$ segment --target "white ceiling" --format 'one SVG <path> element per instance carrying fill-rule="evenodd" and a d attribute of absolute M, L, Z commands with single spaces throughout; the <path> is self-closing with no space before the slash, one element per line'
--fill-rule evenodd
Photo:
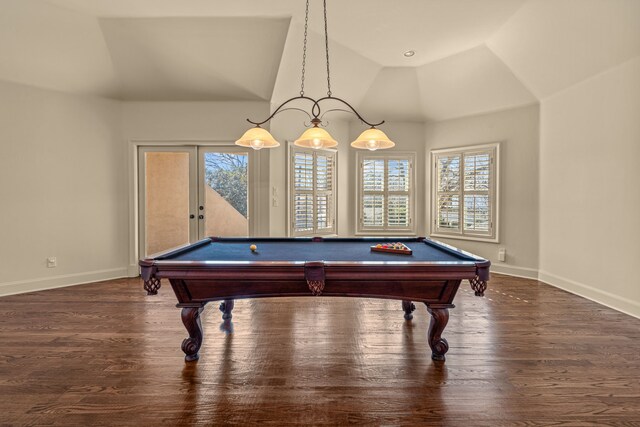
<path fill-rule="evenodd" d="M 536 102 L 640 54 L 640 0 L 328 0 L 332 94 L 348 101 L 372 122 L 384 119 L 410 121 L 439 120 L 499 110 Z M 95 95 L 125 100 L 186 101 L 266 100 L 275 105 L 299 93 L 304 11 L 304 0 L 0 0 L 0 79 L 68 92 Z M 305 93 L 315 98 L 327 94 L 321 0 L 311 0 Z M 401 53 L 412 48 L 416 56 L 406 59 Z"/>
<path fill-rule="evenodd" d="M 197 101 L 214 99 L 222 101 L 237 100 L 270 100 L 272 93 L 289 24 L 289 19 L 241 18 L 104 18 L 99 20 L 116 73 L 121 83 L 118 97 L 125 100 L 141 100 L 160 101 L 164 100 Z M 259 57 L 254 64 L 253 51 L 270 53 Z M 233 39 L 232 49 L 228 44 Z"/>
<path fill-rule="evenodd" d="M 538 101 L 525 86 L 518 80 L 510 69 L 488 48 L 484 44 L 474 48 L 423 66 L 417 69 L 419 83 L 420 97 L 424 100 L 423 109 L 425 116 L 437 120 L 476 114 L 488 111 L 494 111 L 534 103 Z"/>
<path fill-rule="evenodd" d="M 497 32 L 488 41 L 488 45 L 513 71 L 520 79 L 538 98 L 542 99 L 585 79 L 640 55 L 640 0 L 570 0 L 552 1 L 538 0 L 528 2 Z"/>
<path fill-rule="evenodd" d="M 416 66 L 471 48 L 485 41 L 512 15 L 521 7 L 526 0 L 328 0 L 328 13 L 329 29 L 332 39 L 365 57 L 385 67 Z M 45 0 L 51 3 L 97 17 L 274 17 L 291 16 L 295 22 L 304 23 L 305 0 L 115 0 Z M 310 13 L 309 26 L 319 34 L 324 31 L 322 0 L 310 0 Z M 406 59 L 401 53 L 412 48 L 418 53 L 412 59 Z"/>

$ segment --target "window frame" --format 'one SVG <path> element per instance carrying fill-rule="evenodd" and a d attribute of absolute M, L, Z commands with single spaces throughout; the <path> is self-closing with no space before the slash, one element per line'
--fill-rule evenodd
<path fill-rule="evenodd" d="M 430 187 L 431 194 L 429 211 L 431 216 L 429 223 L 429 236 L 434 237 L 485 242 L 499 243 L 500 171 L 500 142 L 487 143 L 451 148 L 431 150 L 429 156 L 431 182 Z M 437 162 L 439 157 L 457 154 L 461 156 L 460 168 L 462 173 L 464 166 L 464 156 L 468 155 L 488 152 L 490 156 L 489 188 L 488 192 L 490 212 L 490 229 L 489 233 L 481 233 L 464 230 L 464 193 L 477 194 L 477 191 L 464 192 L 463 173 L 460 174 L 461 183 L 459 192 L 460 198 L 459 216 L 460 228 L 456 231 L 451 231 L 438 228 L 438 167 Z"/>
<path fill-rule="evenodd" d="M 417 193 L 416 188 L 416 165 L 417 153 L 397 151 L 387 153 L 378 151 L 373 152 L 365 151 L 358 151 L 356 154 L 356 166 L 357 170 L 356 185 L 356 202 L 355 235 L 390 236 L 416 236 L 416 205 L 417 207 L 416 198 Z M 386 225 L 382 227 L 365 227 L 363 222 L 364 218 L 363 211 L 363 198 L 365 194 L 363 186 L 363 166 L 366 159 L 385 160 L 385 177 L 389 160 L 409 160 L 409 191 L 407 192 L 409 197 L 409 227 L 390 227 Z M 384 194 L 388 196 L 388 177 L 385 178 L 385 187 Z M 388 198 L 385 198 L 385 221 L 388 220 L 386 209 L 388 205 Z"/>
<path fill-rule="evenodd" d="M 287 231 L 289 237 L 330 236 L 335 236 L 337 232 L 337 170 L 338 172 L 337 157 L 338 151 L 335 149 L 318 149 L 299 147 L 290 143 L 288 144 L 287 165 L 287 186 L 288 190 L 287 205 Z M 294 172 L 294 161 L 296 153 L 312 154 L 314 159 L 313 168 L 313 189 L 312 191 L 314 203 L 314 223 L 313 230 L 309 231 L 295 231 L 294 211 L 292 211 L 295 205 L 295 197 L 298 191 L 295 187 Z M 316 157 L 320 152 L 331 156 L 332 160 L 332 170 L 331 191 L 321 190 L 321 193 L 331 193 L 329 214 L 332 223 L 331 227 L 325 228 L 320 231 L 317 226 L 316 203 L 318 191 L 316 188 Z"/>

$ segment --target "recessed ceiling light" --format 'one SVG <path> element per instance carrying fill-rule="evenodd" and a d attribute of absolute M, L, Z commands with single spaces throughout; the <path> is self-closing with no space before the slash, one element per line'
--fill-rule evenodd
<path fill-rule="evenodd" d="M 415 51 L 413 50 L 409 50 L 405 52 L 402 54 L 406 57 L 411 57 L 415 55 Z"/>

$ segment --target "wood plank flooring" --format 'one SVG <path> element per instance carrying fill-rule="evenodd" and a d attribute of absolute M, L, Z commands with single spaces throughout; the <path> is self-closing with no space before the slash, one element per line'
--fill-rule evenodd
<path fill-rule="evenodd" d="M 0 426 L 50 425 L 59 426 L 127 425 L 150 426 L 171 425 L 397 425 L 508 426 L 565 425 L 640 426 L 640 320 L 535 281 L 494 275 L 485 298 L 476 298 L 465 280 L 458 294 L 444 335 L 450 346 L 445 364 L 431 361 L 426 339 L 429 317 L 423 304 L 418 306 L 413 321 L 404 321 L 400 301 L 311 297 L 237 301 L 232 322 L 223 323 L 215 302 L 208 305 L 203 313 L 204 341 L 199 362 L 186 364 L 179 346 L 186 335 L 170 284 L 164 282 L 158 296 L 145 296 L 140 279 L 123 279 L 0 298 Z"/>

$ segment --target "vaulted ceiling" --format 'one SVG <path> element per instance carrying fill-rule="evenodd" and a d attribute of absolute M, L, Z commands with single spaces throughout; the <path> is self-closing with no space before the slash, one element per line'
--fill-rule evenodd
<path fill-rule="evenodd" d="M 352 0 L 346 1 L 328 0 L 332 93 L 348 101 L 373 121 L 380 119 L 410 121 L 440 120 L 511 108 L 538 102 L 572 85 L 640 55 L 640 0 Z M 123 100 L 188 101 L 264 100 L 274 105 L 299 94 L 305 2 L 301 0 L 0 0 L 0 79 L 72 93 L 93 95 Z M 310 0 L 309 37 L 304 93 L 314 97 L 325 96 L 327 87 L 321 0 Z M 417 53 L 409 59 L 402 54 L 409 49 Z"/>

